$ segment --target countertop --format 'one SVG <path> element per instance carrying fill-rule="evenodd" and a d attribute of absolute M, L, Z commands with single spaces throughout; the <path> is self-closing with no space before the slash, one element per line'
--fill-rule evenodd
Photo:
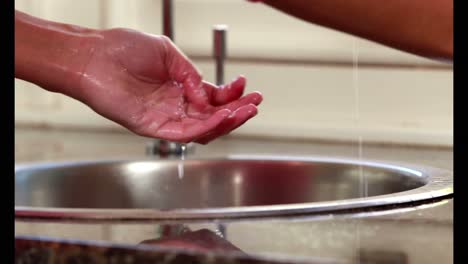
<path fill-rule="evenodd" d="M 315 259 L 327 259 L 349 263 L 385 263 L 453 263 L 453 199 L 449 198 L 432 202 L 396 208 L 390 208 L 349 213 L 270 218 L 227 220 L 213 222 L 199 221 L 167 221 L 97 222 L 47 221 L 15 220 L 15 235 L 37 236 L 88 241 L 106 241 L 118 245 L 134 245 L 146 240 L 159 237 L 162 229 L 170 227 L 174 230 L 182 226 L 193 230 L 208 229 L 218 232 L 221 226 L 227 240 L 241 250 L 251 256 L 266 256 L 271 258 L 308 260 Z M 437 148 L 391 145 L 371 145 L 364 142 L 360 151 L 357 143 L 342 143 L 303 141 L 284 141 L 271 139 L 223 137 L 205 146 L 197 145 L 193 157 L 213 157 L 231 154 L 272 154 L 276 155 L 346 157 L 358 158 L 360 152 L 362 159 L 410 163 L 452 170 L 453 162 L 453 150 L 449 148 Z M 79 131 L 63 131 L 57 130 L 16 128 L 15 133 L 15 164 L 64 160 L 112 159 L 136 159 L 145 157 L 145 144 L 150 140 L 133 134 Z"/>

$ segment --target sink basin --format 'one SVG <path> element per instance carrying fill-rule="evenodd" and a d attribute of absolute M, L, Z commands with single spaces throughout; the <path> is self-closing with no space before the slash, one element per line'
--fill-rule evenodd
<path fill-rule="evenodd" d="M 178 160 L 142 160 L 62 162 L 18 165 L 15 169 L 15 216 L 31 218 L 136 219 L 214 218 L 264 216 L 295 214 L 309 214 L 405 203 L 453 195 L 453 181 L 452 172 L 436 168 L 339 158 L 315 157 L 231 156 L 222 158 L 187 160 L 182 163 Z"/>

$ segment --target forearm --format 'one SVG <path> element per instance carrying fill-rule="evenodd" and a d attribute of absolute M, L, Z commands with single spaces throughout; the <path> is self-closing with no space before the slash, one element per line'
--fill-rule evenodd
<path fill-rule="evenodd" d="M 21 12 L 15 11 L 15 77 L 31 82 L 44 88 L 50 91 L 72 95 L 77 91 L 73 91 L 77 86 L 84 68 L 92 55 L 93 48 L 94 44 L 99 37 L 94 30 L 44 20 L 33 17 Z"/>
<path fill-rule="evenodd" d="M 361 0 L 357 1 L 349 0 L 265 0 L 264 3 L 284 12 L 310 22 L 362 37 L 388 46 L 423 56 L 436 59 L 453 59 L 453 2 L 449 0 Z"/>

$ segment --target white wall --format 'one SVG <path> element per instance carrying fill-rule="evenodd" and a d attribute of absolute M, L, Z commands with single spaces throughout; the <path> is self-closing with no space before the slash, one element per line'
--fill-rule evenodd
<path fill-rule="evenodd" d="M 341 33 L 303 22 L 258 4 L 250 4 L 243 0 L 175 0 L 175 41 L 194 61 L 203 72 L 206 79 L 214 81 L 213 65 L 210 59 L 212 35 L 211 26 L 221 22 L 229 26 L 228 39 L 228 54 L 233 60 L 226 65 L 226 80 L 242 73 L 248 77 L 248 91 L 261 90 L 265 99 L 258 116 L 239 129 L 233 134 L 348 140 L 356 140 L 360 136 L 367 141 L 411 143 L 452 146 L 452 94 L 452 70 L 450 66 L 444 65 L 391 49 Z M 161 34 L 161 0 L 84 0 L 80 1 L 64 0 L 15 0 L 15 8 L 43 18 L 97 28 L 112 27 L 128 27 L 156 34 Z M 117 125 L 99 116 L 80 103 L 60 95 L 48 93 L 17 79 L 15 91 L 15 117 L 18 124 L 43 124 L 55 126 L 80 126 L 119 129 Z M 352 67 L 353 51 L 357 52 L 360 65 L 368 65 L 355 71 Z M 291 63 L 271 63 L 261 59 L 287 60 Z M 408 64 L 412 67 L 399 67 Z M 250 57 L 249 61 L 241 60 Z"/>

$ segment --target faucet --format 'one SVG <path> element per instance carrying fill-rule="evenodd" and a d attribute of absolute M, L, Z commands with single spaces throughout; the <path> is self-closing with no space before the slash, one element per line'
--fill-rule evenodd
<path fill-rule="evenodd" d="M 166 140 L 159 139 L 155 139 L 152 141 L 147 143 L 146 148 L 146 155 L 148 156 L 166 158 L 172 156 L 181 157 L 184 153 L 185 149 L 185 144 L 174 142 L 170 142 Z M 163 0 L 162 2 L 163 34 L 173 41 L 174 41 L 173 18 L 173 0 Z M 187 152 L 194 152 L 194 148 L 193 144 L 187 144 L 186 149 L 190 151 Z"/>
<path fill-rule="evenodd" d="M 185 150 L 189 155 L 195 151 L 195 147 L 193 143 L 186 144 L 178 143 L 160 139 L 156 139 L 146 144 L 146 155 L 148 156 L 165 158 L 173 156 L 178 157 L 183 156 Z M 215 60 L 216 72 L 216 84 L 220 85 L 224 83 L 224 63 L 226 56 L 226 38 L 228 26 L 220 24 L 213 27 L 213 56 Z M 162 0 L 163 34 L 174 41 L 173 14 L 173 0 Z"/>
<path fill-rule="evenodd" d="M 226 50 L 226 38 L 228 26 L 220 24 L 213 27 L 213 55 L 215 60 L 216 76 L 216 85 L 220 85 L 224 83 L 224 62 L 227 54 Z M 227 239 L 226 226 L 222 223 L 217 222 L 215 233 L 222 238 Z"/>
<path fill-rule="evenodd" d="M 220 24 L 213 27 L 213 55 L 215 60 L 216 74 L 216 85 L 220 85 L 224 83 L 224 61 L 227 55 L 226 42 L 227 29 L 228 29 L 227 25 Z"/>
<path fill-rule="evenodd" d="M 162 14 L 163 20 L 163 35 L 167 36 L 169 38 L 173 41 L 174 41 L 173 20 L 173 1 L 171 0 L 163 0 L 162 3 L 162 10 L 163 16 Z"/>

